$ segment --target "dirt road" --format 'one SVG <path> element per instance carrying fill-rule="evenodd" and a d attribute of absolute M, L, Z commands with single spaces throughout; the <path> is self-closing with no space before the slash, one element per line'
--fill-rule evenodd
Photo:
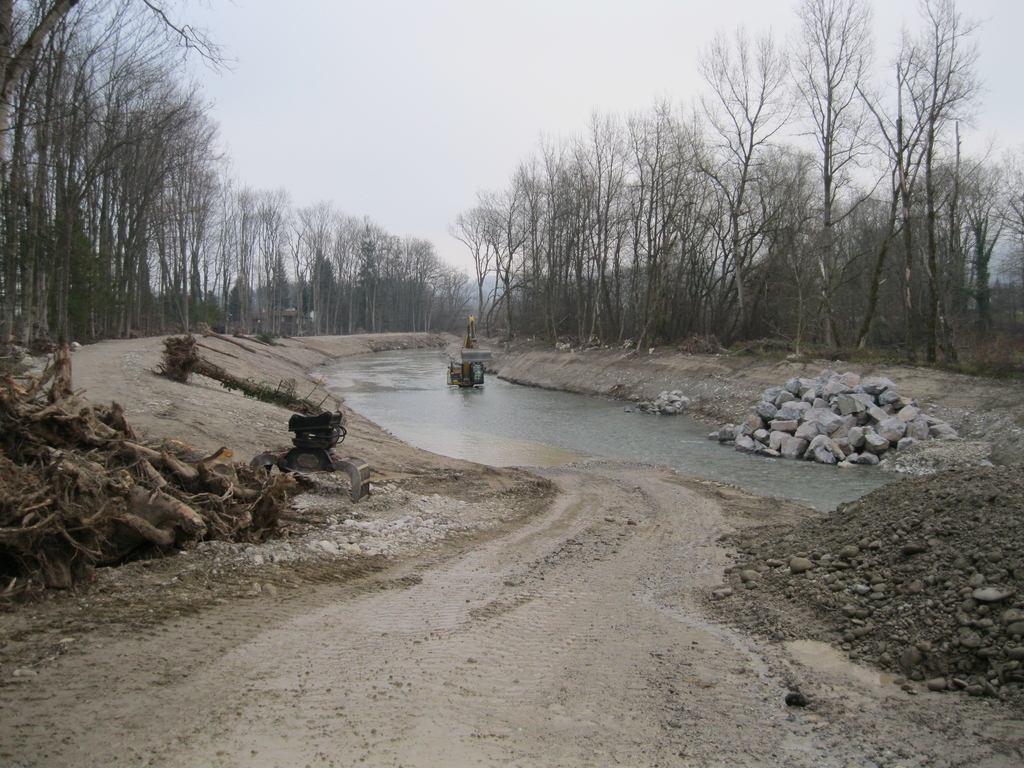
<path fill-rule="evenodd" d="M 411 768 L 482 766 L 1001 766 L 1022 765 L 1020 721 L 990 701 L 928 693 L 914 695 L 864 669 L 853 667 L 825 646 L 769 644 L 705 618 L 699 595 L 719 580 L 728 555 L 715 541 L 721 533 L 765 516 L 763 501 L 725 488 L 711 488 L 659 468 L 597 463 L 543 471 L 561 491 L 546 512 L 485 541 L 410 560 L 364 579 L 220 603 L 196 615 L 156 625 L 139 636 L 113 627 L 90 634 L 76 649 L 13 685 L 0 688 L 0 764 L 8 766 L 405 766 Z M 787 707 L 783 698 L 797 687 L 809 697 L 809 707 Z M 775 508 L 774 520 L 801 514 L 797 508 Z"/>
<path fill-rule="evenodd" d="M 0 767 L 155 766 L 213 767 L 378 766 L 417 768 L 477 766 L 826 766 L 838 768 L 1006 768 L 1024 765 L 1024 724 L 1019 710 L 1003 699 L 934 692 L 849 662 L 836 648 L 807 641 L 786 642 L 705 601 L 734 559 L 721 536 L 746 526 L 798 522 L 814 511 L 651 467 L 596 462 L 528 472 L 484 467 L 419 451 L 350 413 L 348 448 L 373 465 L 374 497 L 352 506 L 343 483 L 314 485 L 297 498 L 282 538 L 257 547 L 210 541 L 177 556 L 104 570 L 96 582 L 0 612 Z M 200 379 L 186 386 L 154 375 L 162 341 L 147 339 L 93 344 L 74 353 L 75 385 L 97 402 L 120 401 L 140 434 L 186 441 L 204 452 L 229 445 L 241 459 L 285 441 L 286 412 Z M 208 338 L 206 353 L 237 376 L 273 382 L 295 379 L 325 360 L 372 349 L 437 344 L 435 338 L 397 335 L 288 340 L 273 348 L 249 350 Z M 678 372 L 737 402 L 779 373 L 757 369 L 699 376 L 688 359 Z M 1009 435 L 1019 422 L 1019 386 L 990 389 L 1014 405 L 986 407 L 988 388 L 968 404 L 982 421 L 1007 420 Z M 767 590 L 749 592 L 766 610 L 787 612 L 787 628 L 813 619 Z M 786 706 L 785 697 L 796 690 L 807 696 L 808 706 Z M 586 377 L 597 380 L 605 361 L 595 360 Z"/>

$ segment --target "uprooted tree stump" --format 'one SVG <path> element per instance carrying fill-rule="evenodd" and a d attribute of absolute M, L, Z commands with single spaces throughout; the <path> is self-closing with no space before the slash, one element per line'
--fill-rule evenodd
<path fill-rule="evenodd" d="M 0 381 L 0 596 L 10 596 L 35 587 L 67 587 L 92 577 L 96 568 L 185 547 L 203 540 L 261 541 L 274 536 L 296 481 L 288 474 L 267 475 L 266 471 L 231 462 L 227 448 L 196 461 L 185 460 L 167 446 L 149 447 L 138 442 L 119 405 L 99 406 L 73 393 L 69 351 L 59 346 L 44 374 L 23 384 L 9 376 Z"/>
<path fill-rule="evenodd" d="M 319 405 L 296 395 L 292 386 L 285 386 L 283 382 L 275 387 L 263 382 L 257 382 L 250 379 L 240 379 L 202 357 L 199 352 L 199 343 L 191 334 L 183 336 L 166 338 L 164 342 L 165 347 L 161 364 L 157 368 L 157 373 L 186 384 L 193 373 L 215 380 L 227 389 L 240 391 L 246 396 L 285 407 L 297 412 L 309 415 L 321 412 Z M 215 334 L 209 334 L 215 338 L 226 339 Z"/>

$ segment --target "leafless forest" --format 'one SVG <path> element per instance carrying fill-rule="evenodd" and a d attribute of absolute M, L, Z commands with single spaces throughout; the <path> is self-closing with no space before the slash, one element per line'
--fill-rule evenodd
<path fill-rule="evenodd" d="M 961 138 L 983 124 L 975 24 L 949 0 L 924 0 L 894 51 L 875 51 L 868 0 L 802 0 L 797 10 L 801 32 L 785 43 L 754 31 L 717 35 L 700 54 L 703 94 L 681 93 L 639 115 L 596 115 L 576 136 L 545 142 L 514 171 L 506 189 L 486 192 L 449 227 L 474 257 L 472 277 L 442 262 L 429 241 L 391 235 L 366 217 L 341 213 L 330 202 L 295 209 L 286 190 L 254 190 L 232 177 L 208 103 L 189 75 L 191 65 L 219 66 L 221 52 L 207 38 L 150 0 L 0 0 L 0 169 L 2 173 L 0 331 L 4 340 L 86 340 L 187 329 L 198 322 L 275 334 L 458 329 L 467 311 L 479 311 L 487 331 L 646 345 L 710 336 L 725 344 L 768 337 L 790 345 L 900 349 L 907 359 L 941 360 L 1009 343 L 1024 323 L 1024 147 L 974 156 L 961 152 Z"/>

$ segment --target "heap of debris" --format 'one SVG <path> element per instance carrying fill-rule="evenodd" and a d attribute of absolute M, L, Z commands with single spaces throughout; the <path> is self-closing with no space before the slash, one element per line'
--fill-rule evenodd
<path fill-rule="evenodd" d="M 691 403 L 691 399 L 687 397 L 679 390 L 670 391 L 662 391 L 654 401 L 642 401 L 633 406 L 626 406 L 625 412 L 630 413 L 638 411 L 642 413 L 665 415 L 675 415 L 682 414 Z"/>
<path fill-rule="evenodd" d="M 42 376 L 21 381 L 9 375 L 0 380 L 0 595 L 8 597 L 42 587 L 66 588 L 94 577 L 94 569 L 184 548 L 202 540 L 262 541 L 276 534 L 279 518 L 296 484 L 288 474 L 268 475 L 266 471 L 230 462 L 231 451 L 224 447 L 212 455 L 196 459 L 183 444 L 145 445 L 138 441 L 120 405 L 98 406 L 73 393 L 69 349 L 60 345 Z"/>
<path fill-rule="evenodd" d="M 715 602 L 732 617 L 778 640 L 804 638 L 830 641 L 855 659 L 890 671 L 935 690 L 958 689 L 974 695 L 1024 695 L 1024 464 L 1010 467 L 977 467 L 948 470 L 937 476 L 910 478 L 889 484 L 818 519 L 802 521 L 800 525 L 751 528 L 729 535 L 728 542 L 736 548 L 736 564 L 726 570 L 727 585 L 713 590 Z M 770 607 L 779 599 L 789 604 L 789 609 L 776 612 Z"/>

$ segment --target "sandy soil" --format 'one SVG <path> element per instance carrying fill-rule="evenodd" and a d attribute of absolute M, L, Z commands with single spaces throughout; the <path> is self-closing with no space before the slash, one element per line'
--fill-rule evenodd
<path fill-rule="evenodd" d="M 934 692 L 857 664 L 824 642 L 767 638 L 706 604 L 735 558 L 724 538 L 753 526 L 799 522 L 817 514 L 799 506 L 753 497 L 721 484 L 689 480 L 663 468 L 598 462 L 526 472 L 486 468 L 417 451 L 352 414 L 345 448 L 374 466 L 374 497 L 352 506 L 343 483 L 326 476 L 313 479 L 295 505 L 284 540 L 256 548 L 214 543 L 179 556 L 110 570 L 94 584 L 0 613 L 0 766 L 612 766 L 1024 766 L 1024 724 L 1017 709 L 998 699 Z M 162 350 L 158 339 L 96 344 L 74 353 L 75 384 L 93 401 L 118 400 L 135 428 L 209 451 L 228 445 L 240 459 L 287 442 L 285 412 L 200 380 L 182 386 L 151 374 Z M 273 382 L 302 376 L 324 359 L 380 348 L 441 343 L 424 335 L 300 340 L 251 353 L 211 339 L 209 357 L 238 375 Z M 744 372 L 713 372 L 710 381 L 739 403 L 746 382 L 756 392 L 789 376 L 751 366 Z M 954 402 L 938 388 L 935 396 L 969 412 L 1021 394 L 993 387 L 989 403 Z M 785 696 L 797 689 L 808 697 L 808 707 L 786 706 Z"/>

